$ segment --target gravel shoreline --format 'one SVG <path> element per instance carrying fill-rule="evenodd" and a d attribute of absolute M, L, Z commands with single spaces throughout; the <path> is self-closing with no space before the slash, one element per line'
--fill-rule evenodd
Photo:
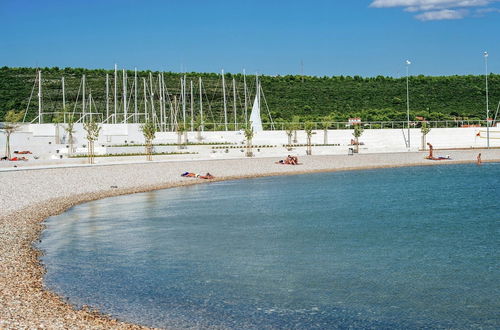
<path fill-rule="evenodd" d="M 453 160 L 437 161 L 424 160 L 425 153 L 364 154 L 352 156 L 315 156 L 301 157 L 299 166 L 279 165 L 274 163 L 277 159 L 268 158 L 171 162 L 156 162 L 98 166 L 21 170 L 0 172 L 0 328 L 93 328 L 102 329 L 115 328 L 140 329 L 145 327 L 121 322 L 88 307 L 76 310 L 61 297 L 43 288 L 44 269 L 39 261 L 40 252 L 33 247 L 44 227 L 43 220 L 50 216 L 58 214 L 77 204 L 106 197 L 215 181 L 264 176 L 390 167 L 453 164 L 474 162 L 478 152 L 482 153 L 483 161 L 500 162 L 500 150 L 486 150 L 459 150 L 447 151 Z M 217 180 L 205 180 L 179 177 L 184 170 L 203 174 L 209 172 L 216 176 Z"/>

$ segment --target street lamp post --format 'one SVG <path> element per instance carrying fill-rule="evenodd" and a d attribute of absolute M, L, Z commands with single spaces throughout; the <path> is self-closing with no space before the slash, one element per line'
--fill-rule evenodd
<path fill-rule="evenodd" d="M 485 66 L 485 74 L 486 94 L 486 114 L 487 134 L 487 148 L 491 147 L 490 146 L 489 135 L 489 106 L 488 87 L 488 70 L 487 66 L 488 52 L 484 52 Z"/>
<path fill-rule="evenodd" d="M 406 60 L 406 75 L 407 103 L 407 115 L 408 135 L 408 151 L 410 151 L 411 144 L 410 143 L 410 125 L 409 108 L 410 110 L 409 101 L 409 65 L 412 63 L 408 60 Z"/>

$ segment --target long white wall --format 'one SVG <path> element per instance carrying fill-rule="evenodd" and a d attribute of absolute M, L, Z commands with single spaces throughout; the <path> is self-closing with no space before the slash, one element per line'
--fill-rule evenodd
<path fill-rule="evenodd" d="M 11 150 L 29 150 L 45 158 L 53 158 L 65 153 L 68 137 L 62 126 L 59 129 L 61 144 L 55 145 L 56 128 L 54 124 L 30 124 L 23 127 L 11 137 Z M 436 148 L 476 148 L 487 147 L 487 135 L 486 128 L 433 128 L 425 139 Z M 408 151 L 405 141 L 407 130 L 397 129 L 366 129 L 360 139 L 363 144 L 360 148 L 360 152 L 387 152 Z M 107 146 L 122 144 L 143 144 L 144 140 L 139 124 L 106 124 L 102 126 L 97 146 L 101 152 L 105 152 Z M 323 154 L 329 154 L 346 153 L 353 138 L 353 129 L 349 130 L 331 130 L 327 132 L 327 144 L 336 144 L 340 146 L 333 146 L 315 147 L 316 153 Z M 242 131 L 206 131 L 201 134 L 201 142 L 209 143 L 232 143 L 238 145 L 244 145 L 245 138 Z M 265 131 L 255 133 L 253 141 L 254 145 L 275 145 L 280 146 L 288 143 L 288 137 L 284 131 Z M 87 143 L 82 124 L 75 124 L 74 144 L 82 153 Z M 176 143 L 178 137 L 176 132 L 158 132 L 154 143 Z M 421 146 L 421 136 L 420 129 L 410 129 L 410 136 L 411 151 L 417 151 Z M 490 147 L 500 147 L 500 128 L 490 128 Z M 312 143 L 319 145 L 324 144 L 324 130 L 316 130 L 312 138 Z M 297 138 L 297 144 L 306 144 L 306 135 L 304 131 L 298 131 Z M 197 132 L 187 132 L 189 142 L 200 142 Z M 5 135 L 0 133 L 0 155 L 4 154 Z M 211 148 L 189 146 L 197 152 L 204 149 L 212 152 Z"/>

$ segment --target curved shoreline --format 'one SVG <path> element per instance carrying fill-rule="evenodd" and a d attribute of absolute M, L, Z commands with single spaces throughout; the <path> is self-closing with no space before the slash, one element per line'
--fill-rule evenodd
<path fill-rule="evenodd" d="M 270 159 L 245 159 L 230 161 L 205 162 L 157 163 L 136 164 L 109 166 L 107 170 L 96 168 L 76 169 L 72 171 L 67 169 L 51 169 L 31 171 L 49 178 L 33 179 L 35 185 L 39 179 L 41 184 L 33 189 L 34 200 L 27 201 L 20 207 L 10 205 L 20 194 L 6 195 L 10 187 L 15 187 L 23 177 L 21 171 L 14 172 L 6 182 L 7 189 L 0 190 L 3 195 L 1 201 L 7 201 L 7 212 L 0 211 L 0 258 L 2 274 L 0 278 L 0 328 L 39 327 L 119 328 L 137 329 L 145 327 L 118 321 L 89 308 L 77 310 L 58 295 L 45 289 L 43 285 L 43 277 L 45 270 L 39 260 L 41 253 L 32 244 L 39 239 L 44 226 L 42 222 L 48 217 L 59 214 L 75 205 L 103 198 L 202 183 L 267 176 L 290 175 L 324 172 L 361 170 L 382 168 L 472 163 L 471 156 L 477 152 L 460 152 L 455 153 L 453 161 L 422 161 L 422 153 L 413 153 L 411 159 L 403 159 L 398 162 L 392 160 L 398 158 L 398 154 L 382 154 L 363 157 L 336 156 L 314 156 L 305 158 L 304 163 L 301 167 L 277 165 Z M 218 178 L 214 180 L 183 179 L 178 176 L 179 168 L 208 168 Z M 485 162 L 500 162 L 500 151 L 482 151 Z M 42 190 L 55 184 L 52 198 L 45 198 L 36 188 Z M 78 189 L 74 186 L 63 190 L 65 180 L 88 189 Z M 155 173 L 165 173 L 178 175 L 165 180 L 161 175 L 154 176 Z M 114 180 L 123 180 L 117 189 L 108 184 Z M 92 187 L 93 183 L 103 179 L 104 183 L 97 187 Z M 137 185 L 134 179 L 139 181 L 148 181 L 148 184 Z M 152 175 L 146 180 L 140 174 Z M 132 171 L 135 177 L 130 179 L 131 173 L 126 171 Z M 219 175 L 223 171 L 228 175 Z M 62 176 L 63 180 L 56 182 Z"/>

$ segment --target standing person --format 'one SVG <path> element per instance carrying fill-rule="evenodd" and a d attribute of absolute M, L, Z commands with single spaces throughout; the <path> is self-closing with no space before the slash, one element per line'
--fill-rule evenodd
<path fill-rule="evenodd" d="M 482 161 L 481 160 L 481 153 L 479 153 L 477 157 L 477 165 L 481 165 Z"/>

